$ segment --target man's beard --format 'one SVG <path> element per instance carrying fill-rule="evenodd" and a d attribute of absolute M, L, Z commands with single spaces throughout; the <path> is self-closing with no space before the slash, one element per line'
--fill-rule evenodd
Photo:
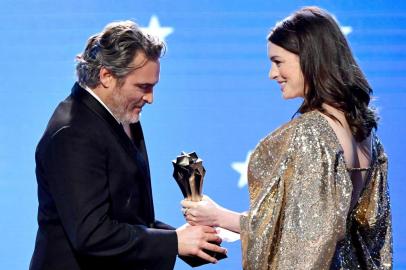
<path fill-rule="evenodd" d="M 128 106 L 126 98 L 121 94 L 120 88 L 116 87 L 113 91 L 111 96 L 109 96 L 108 101 L 107 99 L 106 104 L 111 111 L 117 119 L 121 124 L 130 124 L 135 123 L 139 121 L 139 114 L 131 113 L 133 112 L 126 109 L 130 106 Z"/>

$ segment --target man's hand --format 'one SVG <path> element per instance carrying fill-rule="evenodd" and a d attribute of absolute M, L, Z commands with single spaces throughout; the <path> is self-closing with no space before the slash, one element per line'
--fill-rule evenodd
<path fill-rule="evenodd" d="M 185 224 L 176 230 L 177 235 L 178 239 L 178 254 L 185 256 L 196 256 L 208 261 L 212 263 L 217 263 L 217 259 L 207 254 L 204 250 L 220 253 L 226 254 L 227 250 L 213 243 L 221 243 L 221 238 L 216 234 L 216 230 L 214 228 L 206 226 L 192 226 Z"/>

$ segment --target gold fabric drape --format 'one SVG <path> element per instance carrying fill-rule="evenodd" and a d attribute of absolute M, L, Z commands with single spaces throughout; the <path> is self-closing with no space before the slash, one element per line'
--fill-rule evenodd
<path fill-rule="evenodd" d="M 352 183 L 343 156 L 343 151 L 334 132 L 324 117 L 317 110 L 304 114 L 274 131 L 260 142 L 251 156 L 248 171 L 248 178 L 250 197 L 250 210 L 247 216 L 241 218 L 241 235 L 244 270 L 284 269 L 392 269 L 392 242 L 391 219 L 387 179 L 387 159 L 382 146 L 373 132 L 373 158 L 370 174 L 365 187 L 353 209 L 350 209 L 352 196 Z"/>

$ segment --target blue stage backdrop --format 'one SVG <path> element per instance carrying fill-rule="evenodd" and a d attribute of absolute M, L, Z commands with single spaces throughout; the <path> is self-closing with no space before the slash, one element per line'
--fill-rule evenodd
<path fill-rule="evenodd" d="M 340 0 L 300 1 L 282 0 L 264 1 L 190 1 L 184 0 L 170 1 L 110 0 L 68 1 L 2 0 L 0 12 L 0 31 L 2 38 L 0 45 L 0 96 L 2 116 L 0 122 L 0 208 L 2 212 L 0 219 L 0 269 L 27 270 L 33 249 L 37 226 L 36 219 L 37 203 L 34 156 L 35 147 L 55 106 L 68 95 L 75 80 L 74 56 L 82 50 L 89 35 L 98 32 L 109 22 L 114 20 L 133 19 L 140 25 L 154 31 L 166 40 L 168 50 L 161 62 L 161 80 L 156 88 L 154 104 L 144 108 L 142 119 L 150 158 L 156 213 L 157 217 L 174 226 L 183 225 L 183 219 L 180 208 L 181 193 L 172 177 L 172 160 L 182 151 L 195 151 L 203 158 L 207 172 L 203 191 L 226 207 L 239 211 L 247 210 L 248 196 L 245 176 L 247 156 L 261 138 L 291 118 L 299 104 L 298 100 L 284 101 L 276 84 L 268 79 L 269 62 L 266 52 L 266 35 L 274 24 L 298 8 L 307 5 L 318 5 L 335 14 L 349 40 L 358 61 L 374 89 L 375 105 L 379 108 L 381 119 L 378 132 L 386 148 L 390 161 L 389 177 L 393 214 L 395 269 L 406 269 L 406 220 L 401 211 L 405 204 L 406 185 L 405 180 L 406 144 L 403 137 L 406 132 L 406 1 L 344 1 Z M 216 265 L 203 266 L 199 269 L 241 269 L 240 241 L 224 245 L 229 249 L 229 258 Z M 190 269 L 186 264 L 178 259 L 175 269 Z"/>

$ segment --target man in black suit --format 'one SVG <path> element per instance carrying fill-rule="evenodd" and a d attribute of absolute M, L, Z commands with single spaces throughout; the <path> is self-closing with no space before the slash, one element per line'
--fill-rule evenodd
<path fill-rule="evenodd" d="M 139 115 L 144 105 L 153 101 L 153 89 L 159 78 L 160 58 L 163 44 L 140 31 L 131 20 L 108 24 L 102 32 L 90 37 L 83 53 L 77 57 L 77 69 L 78 81 L 73 87 L 71 95 L 57 107 L 36 150 L 36 169 L 39 205 L 38 212 L 38 231 L 30 269 L 34 270 L 119 269 L 173 269 L 177 255 L 199 257 L 215 264 L 216 260 L 204 251 L 226 253 L 224 249 L 212 243 L 221 241 L 213 228 L 203 226 L 197 227 L 185 226 L 175 229 L 155 219 L 148 161 Z"/>

